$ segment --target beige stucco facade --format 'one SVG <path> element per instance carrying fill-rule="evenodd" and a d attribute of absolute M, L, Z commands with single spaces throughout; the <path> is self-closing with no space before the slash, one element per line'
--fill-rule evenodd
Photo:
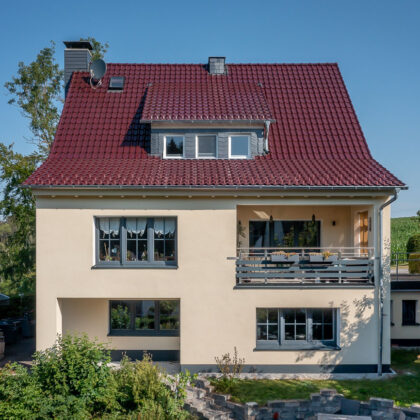
<path fill-rule="evenodd" d="M 180 365 L 214 366 L 214 357 L 237 348 L 247 365 L 281 366 L 311 365 L 376 365 L 378 361 L 379 333 L 378 287 L 332 287 L 306 288 L 298 285 L 288 288 L 245 290 L 235 289 L 235 261 L 227 259 L 236 255 L 238 219 L 246 227 L 249 220 L 266 220 L 270 217 L 283 220 L 310 220 L 313 213 L 321 223 L 321 243 L 323 247 L 358 246 L 358 212 L 368 210 L 373 229 L 369 233 L 369 246 L 375 247 L 378 256 L 379 242 L 378 223 L 379 207 L 389 197 L 362 194 L 351 197 L 341 194 L 326 196 L 279 195 L 259 196 L 249 194 L 201 195 L 147 195 L 140 193 L 106 195 L 83 192 L 59 192 L 53 194 L 37 191 L 37 350 L 53 345 L 57 334 L 69 332 L 86 332 L 89 336 L 110 343 L 111 348 L 119 350 L 180 350 Z M 155 269 L 95 268 L 95 237 L 94 218 L 102 216 L 177 216 L 178 265 L 177 269 Z M 339 308 L 339 350 L 303 351 L 256 351 L 256 308 L 330 308 Z M 180 299 L 180 337 L 109 337 L 109 301 L 113 299 Z M 385 208 L 383 215 L 384 252 L 389 252 L 389 208 Z M 389 322 L 384 322 L 384 365 L 390 362 L 389 342 L 390 338 Z M 389 315 L 389 278 L 385 276 L 385 313 Z M 246 231 L 246 237 L 241 239 L 247 247 L 248 235 Z"/>
<path fill-rule="evenodd" d="M 391 322 L 391 339 L 397 344 L 402 344 L 413 345 L 420 342 L 420 291 L 416 290 L 406 291 L 400 291 L 394 290 L 391 297 L 392 301 L 392 315 L 390 320 Z M 416 307 L 416 319 L 417 325 L 403 325 L 403 316 L 402 301 L 405 300 L 413 300 L 417 302 Z"/>

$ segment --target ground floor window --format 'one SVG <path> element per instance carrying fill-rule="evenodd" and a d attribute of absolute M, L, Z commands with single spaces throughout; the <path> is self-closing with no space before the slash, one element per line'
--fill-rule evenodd
<path fill-rule="evenodd" d="M 306 308 L 302 309 L 290 308 L 257 308 L 256 313 L 256 320 L 257 328 L 256 335 L 257 347 L 274 347 L 281 346 L 290 347 L 337 346 L 338 329 L 337 316 L 337 309 L 329 308 Z"/>
<path fill-rule="evenodd" d="M 415 300 L 403 300 L 402 303 L 402 325 L 407 325 L 405 326 L 413 325 L 417 325 L 416 320 L 416 315 L 417 301 Z"/>
<path fill-rule="evenodd" d="M 155 335 L 168 336 L 179 336 L 179 300 L 114 300 L 110 302 L 110 326 L 109 330 L 111 335 L 125 335 L 123 336 L 138 335 L 151 336 Z"/>

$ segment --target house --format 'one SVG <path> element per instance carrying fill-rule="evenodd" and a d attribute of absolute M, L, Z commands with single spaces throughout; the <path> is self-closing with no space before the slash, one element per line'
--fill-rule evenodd
<path fill-rule="evenodd" d="M 36 195 L 37 243 L 37 350 L 52 346 L 58 334 L 76 330 L 110 343 L 115 359 L 124 353 L 137 358 L 146 350 L 157 360 L 175 360 L 191 372 L 216 370 L 215 357 L 237 349 L 248 371 L 273 372 L 387 372 L 390 364 L 390 293 L 389 268 L 390 204 L 405 185 L 372 158 L 337 64 L 230 64 L 222 57 L 210 57 L 207 64 L 108 64 L 106 74 L 99 82 L 89 74 L 90 43 L 68 42 L 65 51 L 67 94 L 52 150 L 47 160 L 25 183 Z"/>
<path fill-rule="evenodd" d="M 391 307 L 390 311 L 391 331 L 391 344 L 399 346 L 420 346 L 420 279 L 420 274 L 409 274 L 407 269 L 401 268 L 397 272 L 391 275 Z"/>

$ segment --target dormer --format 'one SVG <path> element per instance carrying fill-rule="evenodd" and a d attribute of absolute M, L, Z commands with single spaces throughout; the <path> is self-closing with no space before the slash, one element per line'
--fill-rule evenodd
<path fill-rule="evenodd" d="M 151 83 L 147 89 L 141 122 L 151 124 L 151 154 L 167 159 L 250 159 L 267 152 L 267 141 L 269 126 L 274 121 L 261 85 L 256 83 L 230 81 L 226 76 L 225 63 L 213 63 L 209 58 L 209 72 L 198 81 L 192 82 L 165 82 Z"/>

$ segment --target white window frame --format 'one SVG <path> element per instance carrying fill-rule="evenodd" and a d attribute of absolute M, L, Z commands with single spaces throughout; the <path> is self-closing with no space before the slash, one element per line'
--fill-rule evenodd
<path fill-rule="evenodd" d="M 196 134 L 195 137 L 195 158 L 198 159 L 217 159 L 218 157 L 218 134 L 205 133 L 203 134 Z M 214 156 L 199 156 L 199 143 L 198 138 L 200 137 L 215 137 L 216 139 L 216 155 Z"/>
<path fill-rule="evenodd" d="M 228 153 L 229 159 L 249 159 L 251 154 L 251 140 L 251 136 L 248 134 L 237 133 L 237 134 L 230 135 L 229 138 Z M 246 155 L 232 155 L 231 153 L 231 149 L 232 137 L 246 137 L 244 136 L 248 137 L 248 154 Z"/>
<path fill-rule="evenodd" d="M 164 136 L 163 153 L 163 158 L 168 159 L 183 159 L 185 156 L 185 137 L 184 135 L 174 134 L 168 134 Z M 175 156 L 167 155 L 166 150 L 167 146 L 167 137 L 182 137 L 183 145 L 183 152 L 182 156 Z"/>

